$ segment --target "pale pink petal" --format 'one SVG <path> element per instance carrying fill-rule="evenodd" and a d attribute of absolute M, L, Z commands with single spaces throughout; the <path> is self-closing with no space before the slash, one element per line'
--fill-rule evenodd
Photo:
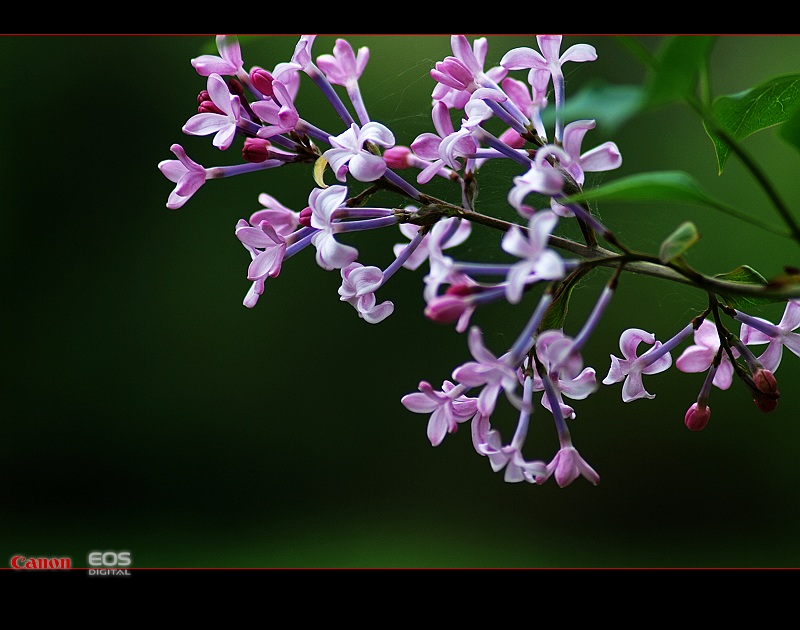
<path fill-rule="evenodd" d="M 685 349 L 675 362 L 676 369 L 686 373 L 696 373 L 706 371 L 710 366 L 716 353 L 716 349 L 711 349 L 705 346 L 695 345 Z"/>
<path fill-rule="evenodd" d="M 414 413 L 430 413 L 439 407 L 438 403 L 423 393 L 417 392 L 403 396 L 401 399 L 401 404 Z"/>
<path fill-rule="evenodd" d="M 539 52 L 527 47 L 519 47 L 508 51 L 501 59 L 500 65 L 509 70 L 515 70 L 533 68 L 546 68 L 547 64 L 546 60 Z"/>
<path fill-rule="evenodd" d="M 559 60 L 561 64 L 568 62 L 580 62 L 593 61 L 597 59 L 596 49 L 592 46 L 587 44 L 575 44 L 566 50 Z"/>
<path fill-rule="evenodd" d="M 366 182 L 374 181 L 382 177 L 386 170 L 386 164 L 383 158 L 377 155 L 364 152 L 361 152 L 351 158 L 348 166 L 350 174 L 359 181 Z"/>
<path fill-rule="evenodd" d="M 649 394 L 645 389 L 642 382 L 642 376 L 640 372 L 636 371 L 632 371 L 628 375 L 623 384 L 622 391 L 622 396 L 623 402 L 629 402 L 641 398 L 646 398 L 650 399 L 655 398 L 655 395 Z"/>
<path fill-rule="evenodd" d="M 607 142 L 588 151 L 580 156 L 580 165 L 583 170 L 587 172 L 599 172 L 611 170 L 618 168 L 622 163 L 621 155 L 616 144 L 612 142 Z"/>
<path fill-rule="evenodd" d="M 652 345 L 655 341 L 655 337 L 653 334 L 637 328 L 631 328 L 624 331 L 620 337 L 619 346 L 621 351 L 626 359 L 632 359 L 636 358 L 638 345 L 642 342 Z"/>
<path fill-rule="evenodd" d="M 560 48 L 562 40 L 562 35 L 538 35 L 536 38 L 539 47 L 545 59 L 552 64 L 559 61 Z"/>
<path fill-rule="evenodd" d="M 786 331 L 792 331 L 800 326 L 800 301 L 792 300 L 787 303 L 784 313 L 780 322 L 779 327 Z"/>

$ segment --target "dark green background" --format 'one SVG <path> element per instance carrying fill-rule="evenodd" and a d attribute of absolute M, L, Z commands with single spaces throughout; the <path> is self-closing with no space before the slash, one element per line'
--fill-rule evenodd
<path fill-rule="evenodd" d="M 437 384 L 470 357 L 464 336 L 422 318 L 422 271 L 398 273 L 377 297 L 394 301 L 396 312 L 379 326 L 370 326 L 338 299 L 339 276 L 317 268 L 310 249 L 289 260 L 253 311 L 242 307 L 249 257 L 234 236 L 235 222 L 259 208 L 257 195 L 267 191 L 292 209 L 303 209 L 312 185 L 309 168 L 297 167 L 209 182 L 178 212 L 164 207 L 172 185 L 156 168 L 176 141 L 204 166 L 236 163 L 236 149 L 221 154 L 207 138 L 187 137 L 179 129 L 196 110 L 196 96 L 206 83 L 190 66 L 190 58 L 215 49 L 207 36 L 65 37 L 0 36 L 2 99 L 0 250 L 4 278 L 0 565 L 13 555 L 70 557 L 81 567 L 92 550 L 131 550 L 135 567 L 737 567 L 800 565 L 798 359 L 787 351 L 777 375 L 783 396 L 775 414 L 759 413 L 741 385 L 711 394 L 712 420 L 704 431 L 692 434 L 683 425 L 684 412 L 697 395 L 703 376 L 671 371 L 644 381 L 656 400 L 622 404 L 619 385 L 604 388 L 575 407 L 574 444 L 602 476 L 597 488 L 580 479 L 567 488 L 505 483 L 472 448 L 467 425 L 433 449 L 424 435 L 427 418 L 406 411 L 399 402 L 423 378 Z M 720 178 L 710 143 L 697 119 L 681 106 L 665 106 L 611 131 L 601 123 L 585 139 L 584 150 L 612 138 L 622 151 L 623 167 L 592 182 L 650 170 L 687 170 L 712 194 L 754 215 L 778 221 L 769 203 L 734 158 Z M 800 262 L 797 245 L 702 207 L 654 203 L 602 206 L 600 215 L 625 243 L 650 252 L 680 223 L 691 218 L 704 236 L 687 258 L 702 271 L 717 274 L 748 263 L 768 277 Z M 450 53 L 448 37 L 349 37 L 354 47 L 368 45 L 373 56 L 361 81 L 371 118 L 389 125 L 402 145 L 430 128 L 430 67 Z M 602 380 L 622 329 L 641 326 L 665 340 L 705 306 L 702 292 L 646 277 L 627 275 L 584 354 Z M 722 37 L 711 55 L 714 94 L 739 92 L 773 75 L 800 72 L 800 37 Z M 597 76 L 619 84 L 637 84 L 644 70 L 610 37 L 566 37 L 563 45 L 589 41 L 599 51 L 596 63 L 567 65 L 567 96 Z M 770 129 L 745 140 L 792 208 L 800 208 L 799 156 Z M 504 352 L 535 302 L 526 299 L 519 307 L 497 306 L 475 314 L 493 352 Z M 246 67 L 289 61 L 296 36 L 242 41 Z M 487 168 L 479 197 L 484 211 L 512 217 L 504 200 L 513 166 Z M 363 264 L 388 265 L 396 230 L 355 235 Z M 608 276 L 599 271 L 577 290 L 565 331 L 575 335 Z M 338 133 L 335 118 L 305 76 L 299 104 L 304 118 Z M 531 458 L 549 458 L 557 448 L 551 424 L 537 414 L 529 441 Z M 496 251 L 497 235 L 478 231 L 459 254 L 473 260 Z M 514 46 L 536 46 L 533 37 L 491 37 L 487 67 Z M 514 412 L 503 404 L 496 420 L 510 438 Z M 334 36 L 318 37 L 313 56 L 332 51 Z M 777 320 L 783 310 L 778 305 L 753 313 Z"/>

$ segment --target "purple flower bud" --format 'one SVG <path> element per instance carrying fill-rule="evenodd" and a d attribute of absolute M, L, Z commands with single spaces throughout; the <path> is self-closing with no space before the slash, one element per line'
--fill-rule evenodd
<path fill-rule="evenodd" d="M 243 97 L 245 93 L 244 87 L 242 85 L 238 80 L 230 77 L 227 81 L 227 84 L 231 93 L 238 96 Z"/>
<path fill-rule="evenodd" d="M 453 322 L 459 319 L 469 306 L 464 297 L 457 295 L 446 293 L 436 297 L 429 302 L 424 311 L 426 317 L 435 322 L 444 324 Z"/>
<path fill-rule="evenodd" d="M 753 391 L 754 397 L 754 402 L 761 411 L 767 413 L 773 411 L 777 406 L 780 395 L 775 377 L 772 371 L 763 368 L 753 371 L 753 382 L 758 389 Z"/>
<path fill-rule="evenodd" d="M 202 90 L 198 95 L 197 99 L 198 105 L 198 113 L 212 113 L 224 115 L 226 114 L 216 105 L 214 103 L 208 91 L 209 90 Z"/>
<path fill-rule="evenodd" d="M 250 75 L 250 79 L 253 86 L 255 88 L 265 96 L 274 97 L 273 86 L 272 88 L 273 77 L 269 72 L 260 68 L 257 68 L 252 71 Z"/>
<path fill-rule="evenodd" d="M 773 395 L 777 398 L 779 395 L 776 379 L 772 371 L 763 368 L 756 371 L 753 375 L 753 381 L 761 392 L 767 395 Z"/>
<path fill-rule="evenodd" d="M 311 227 L 311 219 L 313 212 L 310 207 L 306 207 L 300 212 L 298 217 L 299 223 L 305 227 Z"/>
<path fill-rule="evenodd" d="M 690 406 L 685 415 L 685 424 L 691 431 L 700 431 L 706 426 L 710 418 L 711 412 L 709 406 L 704 406 L 700 407 L 696 401 Z"/>
<path fill-rule="evenodd" d="M 509 128 L 500 135 L 499 139 L 512 148 L 519 149 L 525 145 L 526 141 L 516 130 Z"/>
<path fill-rule="evenodd" d="M 247 162 L 258 163 L 266 161 L 270 157 L 269 150 L 271 144 L 268 140 L 260 138 L 246 138 L 242 150 L 242 156 Z"/>
<path fill-rule="evenodd" d="M 396 146 L 388 149 L 383 153 L 383 157 L 388 167 L 397 170 L 408 168 L 410 167 L 409 158 L 412 154 L 410 148 L 403 146 Z"/>

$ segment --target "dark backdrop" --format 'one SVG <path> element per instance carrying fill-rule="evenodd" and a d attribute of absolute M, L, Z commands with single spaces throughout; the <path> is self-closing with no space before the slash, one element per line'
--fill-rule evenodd
<path fill-rule="evenodd" d="M 54 37 L 0 36 L 2 99 L 0 250 L 4 279 L 2 455 L 0 459 L 0 564 L 13 555 L 70 557 L 82 567 L 90 550 L 130 550 L 135 567 L 540 567 L 795 566 L 800 564 L 798 493 L 798 358 L 787 352 L 777 375 L 783 396 L 775 414 L 760 414 L 741 386 L 711 394 L 712 420 L 704 432 L 689 433 L 682 420 L 703 378 L 671 371 L 645 381 L 656 400 L 622 404 L 619 384 L 576 404 L 575 444 L 603 478 L 597 488 L 580 479 L 567 488 L 505 483 L 472 448 L 467 426 L 433 449 L 425 437 L 426 418 L 406 411 L 398 401 L 424 378 L 437 384 L 469 356 L 464 336 L 422 318 L 422 271 L 399 273 L 378 295 L 395 302 L 396 312 L 379 326 L 369 326 L 337 299 L 338 274 L 321 271 L 309 250 L 289 260 L 253 311 L 243 307 L 248 256 L 232 233 L 236 222 L 258 208 L 257 195 L 266 191 L 296 210 L 305 206 L 312 183 L 309 169 L 286 169 L 210 182 L 178 212 L 164 207 L 172 186 L 156 168 L 177 141 L 205 166 L 237 161 L 211 147 L 210 139 L 186 137 L 179 128 L 195 112 L 197 92 L 205 86 L 188 61 L 215 48 L 210 36 Z M 623 167 L 605 179 L 648 170 L 679 169 L 692 173 L 710 193 L 760 217 L 776 219 L 769 203 L 734 159 L 718 177 L 711 144 L 696 119 L 680 106 L 668 106 L 611 130 L 602 126 L 586 135 L 585 150 L 610 138 L 622 149 Z M 626 242 L 651 251 L 681 222 L 691 218 L 704 236 L 689 260 L 706 273 L 720 273 L 746 263 L 771 276 L 798 260 L 797 247 L 702 207 L 654 203 L 601 207 L 602 218 Z M 354 47 L 368 44 L 373 55 L 362 82 L 372 119 L 387 123 L 404 145 L 430 126 L 430 67 L 450 53 L 448 37 L 350 37 Z M 585 353 L 601 380 L 623 329 L 636 325 L 667 339 L 705 306 L 702 292 L 645 277 L 627 275 Z M 776 74 L 799 71 L 800 39 L 793 37 L 723 37 L 712 54 L 714 92 L 735 93 Z M 599 50 L 596 63 L 568 65 L 567 97 L 593 76 L 635 85 L 643 71 L 610 37 L 567 37 L 564 46 L 587 40 Z M 800 208 L 797 155 L 767 129 L 745 143 L 762 162 L 792 208 Z M 526 317 L 525 307 L 488 309 L 475 315 L 492 350 L 502 352 Z M 291 57 L 296 36 L 244 41 L 245 64 L 269 68 Z M 608 277 L 599 271 L 577 291 L 566 329 L 574 335 Z M 385 267 L 398 234 L 386 232 L 355 239 L 364 260 Z M 536 457 L 549 457 L 557 448 L 550 423 L 531 429 Z M 488 66 L 512 46 L 536 45 L 532 37 L 492 37 Z M 302 115 L 324 127 L 336 121 L 313 95 Z M 475 258 L 496 248 L 496 236 L 481 234 L 462 253 Z M 509 179 L 482 184 L 482 200 L 503 200 Z M 313 54 L 332 51 L 334 36 L 320 36 Z M 783 309 L 769 307 L 754 313 L 777 320 Z"/>

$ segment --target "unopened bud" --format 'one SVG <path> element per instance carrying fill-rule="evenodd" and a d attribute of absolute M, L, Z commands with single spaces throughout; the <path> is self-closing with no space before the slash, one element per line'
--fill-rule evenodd
<path fill-rule="evenodd" d="M 198 105 L 198 113 L 206 113 L 225 114 L 213 102 L 207 90 L 202 90 L 198 95 L 197 99 Z"/>
<path fill-rule="evenodd" d="M 269 72 L 260 68 L 257 68 L 250 72 L 250 79 L 253 87 L 265 96 L 274 97 L 274 93 L 272 85 L 274 78 Z"/>
<path fill-rule="evenodd" d="M 305 207 L 299 214 L 299 223 L 305 227 L 311 227 L 311 223 L 312 211 L 310 207 Z"/>
<path fill-rule="evenodd" d="M 518 132 L 513 129 L 509 128 L 504 132 L 500 135 L 499 139 L 505 143 L 513 148 L 519 149 L 523 147 L 526 142 L 525 138 L 521 136 Z"/>
<path fill-rule="evenodd" d="M 464 297 L 446 293 L 432 299 L 427 305 L 424 312 L 425 316 L 437 323 L 450 323 L 458 320 L 467 309 L 468 305 Z"/>
<path fill-rule="evenodd" d="M 780 395 L 775 377 L 771 371 L 764 368 L 759 368 L 753 374 L 753 381 L 758 390 L 753 390 L 754 398 L 754 402 L 759 409 L 766 413 L 774 411 L 777 406 Z"/>
<path fill-rule="evenodd" d="M 242 158 L 249 162 L 256 163 L 263 162 L 269 158 L 269 149 L 271 144 L 268 140 L 259 138 L 246 138 L 242 150 Z"/>
<path fill-rule="evenodd" d="M 409 168 L 410 164 L 408 159 L 411 154 L 411 150 L 407 147 L 403 146 L 395 146 L 384 151 L 383 156 L 386 163 L 389 168 L 397 170 Z"/>
<path fill-rule="evenodd" d="M 691 431 L 700 431 L 706 426 L 710 418 L 711 412 L 709 406 L 704 406 L 700 407 L 696 401 L 690 406 L 685 415 L 685 424 Z"/>
<path fill-rule="evenodd" d="M 245 91 L 243 86 L 237 79 L 233 78 L 228 78 L 227 83 L 230 93 L 241 97 L 244 96 Z"/>
<path fill-rule="evenodd" d="M 445 294 L 457 296 L 466 296 L 481 292 L 484 289 L 478 285 L 472 285 L 464 283 L 449 285 L 445 292 Z"/>
<path fill-rule="evenodd" d="M 776 379 L 772 371 L 763 368 L 756 370 L 753 374 L 753 381 L 761 392 L 769 396 L 773 394 L 776 398 L 780 395 L 779 393 Z"/>

